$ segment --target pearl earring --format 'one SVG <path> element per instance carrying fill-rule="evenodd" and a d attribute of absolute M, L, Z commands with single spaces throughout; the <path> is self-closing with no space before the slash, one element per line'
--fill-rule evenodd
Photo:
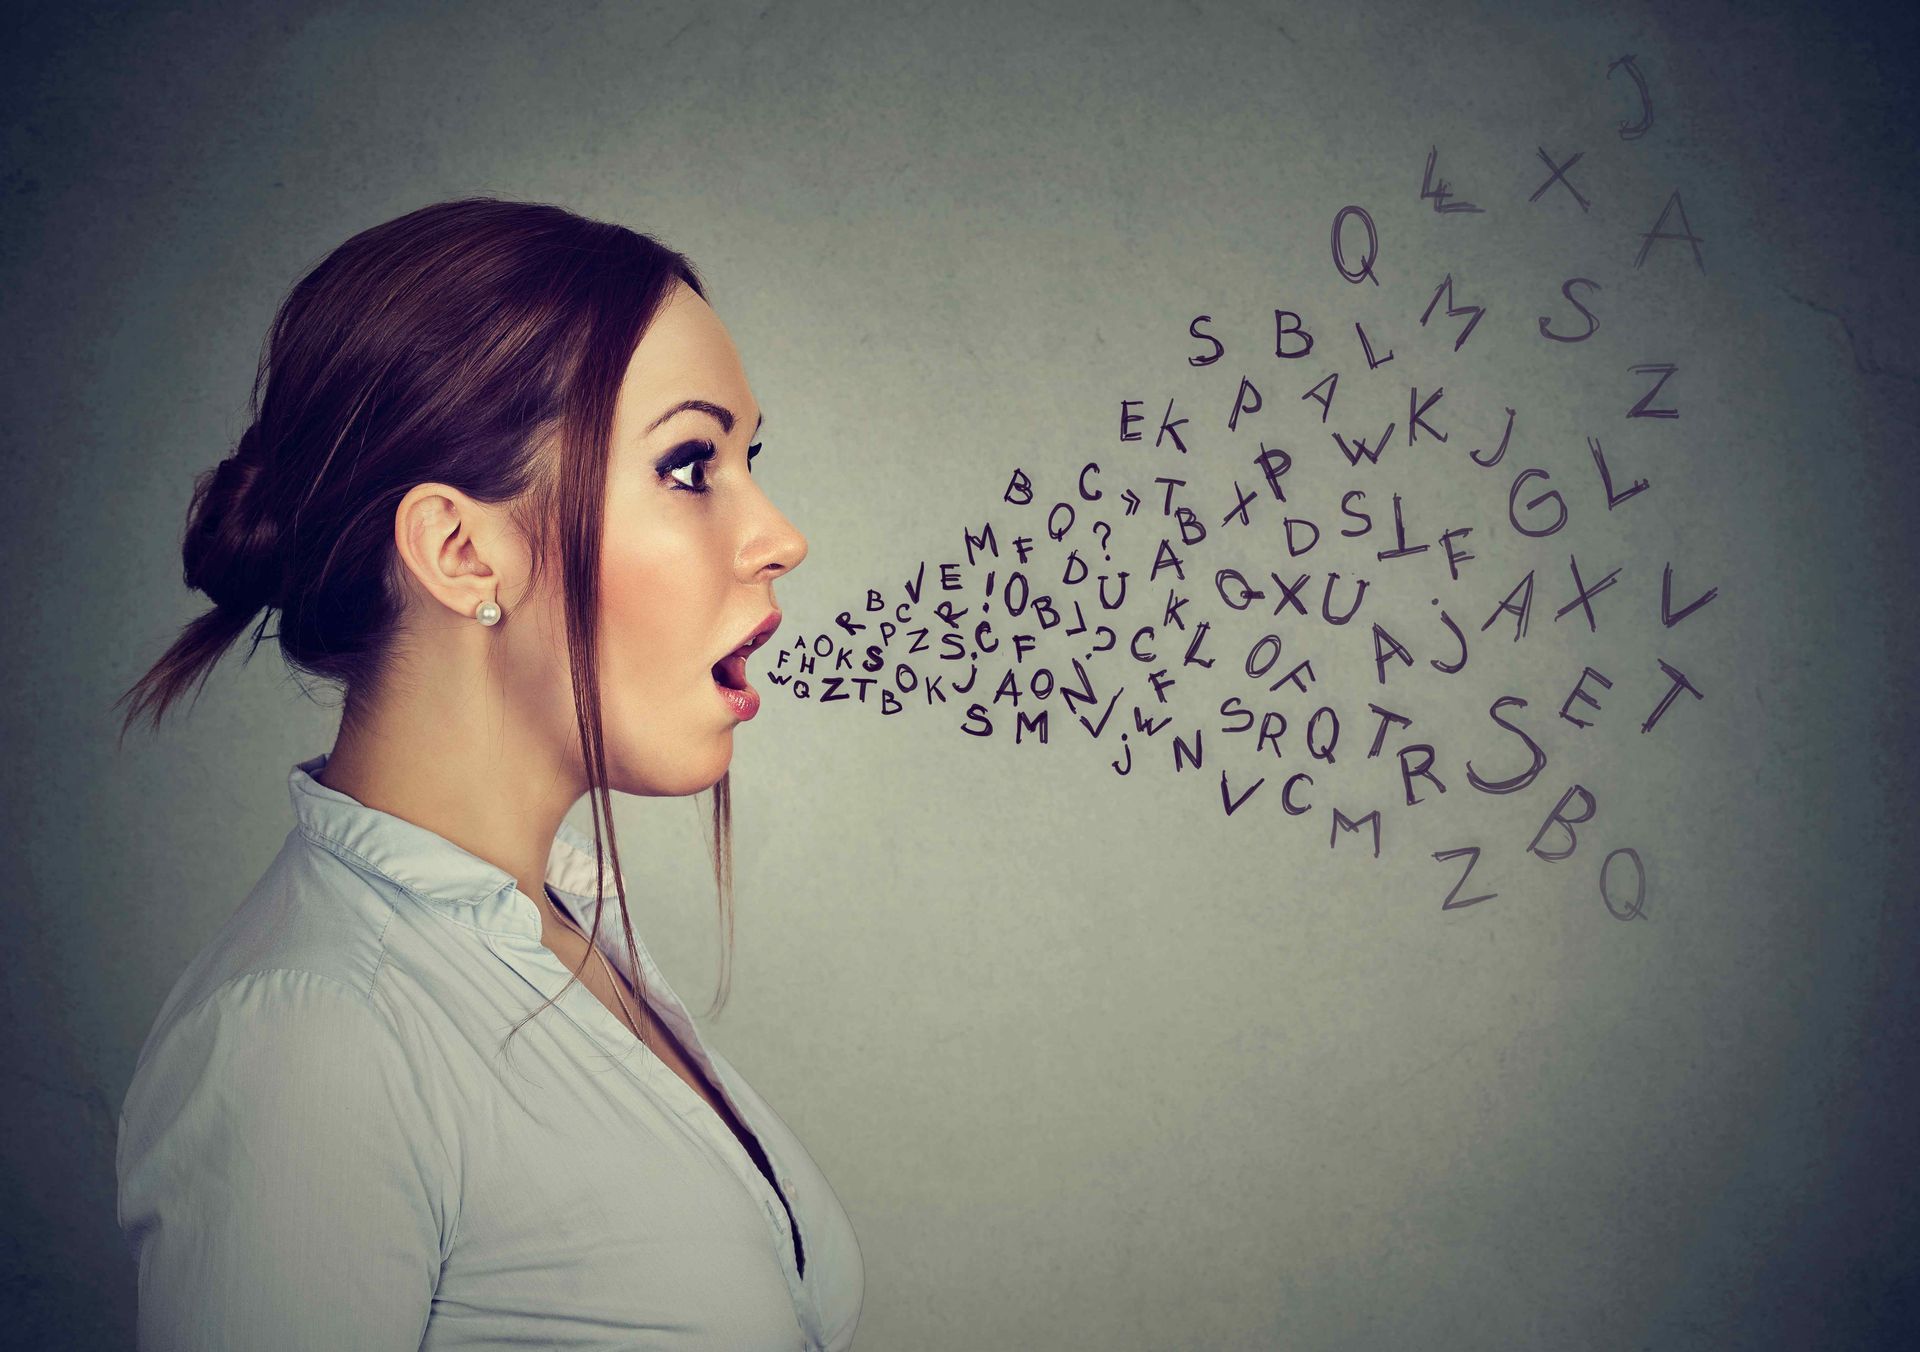
<path fill-rule="evenodd" d="M 498 623 L 502 614 L 500 606 L 494 601 L 489 600 L 481 603 L 477 610 L 475 617 L 483 626 L 492 626 Z"/>

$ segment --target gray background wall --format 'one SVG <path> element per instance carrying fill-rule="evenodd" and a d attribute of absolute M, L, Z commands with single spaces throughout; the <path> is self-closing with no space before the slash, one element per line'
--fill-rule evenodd
<path fill-rule="evenodd" d="M 114 1124 L 137 1049 L 168 986 L 269 860 L 289 824 L 286 766 L 332 744 L 336 711 L 302 696 L 273 649 L 222 666 L 192 716 L 115 754 L 112 703 L 204 601 L 181 587 L 177 546 L 191 481 L 237 438 L 257 345 L 285 287 L 348 234 L 432 200 L 482 191 L 555 201 L 660 235 L 702 266 L 768 415 L 766 485 L 812 542 L 782 597 L 790 640 L 948 560 L 974 607 L 997 560 L 966 568 L 963 526 L 1035 538 L 1034 591 L 1058 595 L 1067 550 L 1132 576 L 1117 653 L 1051 631 L 1019 669 L 1081 661 L 1113 720 L 1096 739 L 1054 695 L 1045 746 L 990 703 L 991 737 L 968 736 L 963 701 L 882 712 L 780 686 L 736 744 L 739 934 L 733 1002 L 707 1030 L 807 1140 L 855 1219 L 868 1269 L 860 1348 L 1786 1347 L 1887 1345 L 1915 1319 L 1912 661 L 1915 378 L 1911 22 L 1811 5 L 1195 4 L 37 5 L 21 18 L 6 60 L 5 334 L 6 750 L 4 1311 L 23 1346 L 128 1346 L 134 1277 L 114 1224 Z M 719 948 L 694 807 L 621 800 L 639 925 L 690 1005 L 709 995 Z M 1271 573 L 1334 572 L 1373 583 L 1354 625 L 1272 614 Z M 1377 285 L 1343 281 L 1328 253 L 1334 215 L 1353 203 L 1378 230 Z M 1507 496 L 1521 467 L 1547 470 L 1570 515 L 1551 538 L 1514 529 Z M 1548 863 L 1526 847 L 1572 783 L 1598 804 L 1571 859 Z M 1486 711 L 1503 694 L 1550 760 L 1530 788 L 1492 796 L 1467 783 L 1523 770 L 1527 753 Z M 1275 760 L 1217 712 L 1229 694 L 1293 721 Z M 1090 460 L 1106 493 L 1057 544 L 1039 526 Z M 1444 276 L 1486 315 L 1457 352 L 1462 317 L 1420 315 Z M 1429 742 L 1441 781 L 1405 804 L 1396 752 Z M 1155 477 L 1180 477 L 1209 539 L 1184 545 Z M 1300 734 L 1323 704 L 1342 724 L 1335 764 L 1312 760 Z M 1699 244 L 1641 242 L 1676 189 Z M 1527 635 L 1490 614 L 1531 568 L 1538 588 Z M 1587 438 L 1646 490 L 1609 510 Z M 1658 399 L 1677 419 L 1627 418 L 1654 362 L 1678 367 Z M 1329 433 L 1374 435 L 1398 423 L 1378 465 L 1348 465 Z M 1426 418 L 1449 438 L 1407 441 L 1409 386 L 1447 391 Z M 1273 310 L 1301 313 L 1317 350 L 1276 359 Z M 1252 466 L 1263 444 L 1294 455 L 1282 508 Z M 1212 584 L 1230 566 L 1270 594 L 1236 614 Z M 1443 607 L 1469 636 L 1468 668 L 1440 674 Z M 1484 210 L 1440 212 L 1420 191 L 1429 149 L 1452 196 Z M 1382 842 L 1333 833 L 1333 809 L 1381 813 Z M 1341 538 L 1340 494 L 1363 487 L 1373 533 Z M 1652 96 L 1652 127 L 1623 139 L 1642 106 L 1617 58 L 1630 53 Z M 1603 899 L 1601 859 L 1626 846 L 1646 868 L 1642 914 L 1621 854 Z M 1586 343 L 1546 340 L 1585 327 L 1560 290 L 1567 277 L 1601 324 Z M 1373 622 L 1415 659 L 1375 678 Z M 1288 559 L 1282 516 L 1320 525 L 1316 550 Z M 1241 661 L 1271 631 L 1286 655 L 1262 682 Z M 1659 612 L 1666 564 L 1676 610 L 1715 587 L 1716 599 L 1669 628 Z M 1506 460 L 1476 468 L 1509 407 L 1518 411 Z M 1200 731 L 1205 763 L 1175 772 L 1171 737 Z M 1418 555 L 1387 559 L 1395 493 Z M 1448 577 L 1440 532 L 1470 526 L 1459 578 Z M 1211 367 L 1187 325 L 1202 313 L 1227 350 Z M 1596 594 L 1592 631 L 1573 601 L 1569 555 Z M 1670 686 L 1662 661 L 1697 688 L 1639 730 Z M 1483 851 L 1457 908 L 1442 910 L 1470 844 Z M 1599 705 L 1556 715 L 1588 665 Z M 1245 524 L 1223 525 L 1236 484 L 1261 493 Z M 1168 590 L 1190 595 L 1187 634 L 1161 623 Z M 1121 400 L 1140 400 L 1145 439 L 1119 440 Z M 1329 422 L 1301 395 L 1338 370 Z M 1190 450 L 1153 441 L 1170 400 Z M 1179 663 L 1200 618 L 1213 668 Z M 1404 714 L 1374 760 L 1375 704 Z M 1226 426 L 1243 375 L 1264 407 Z M 1163 535 L 1186 565 L 1146 582 Z M 1031 507 L 1003 500 L 1016 467 L 1036 484 Z M 1150 737 L 1130 723 L 1133 702 L 1174 724 Z M 1314 686 L 1265 688 L 1307 658 Z M 1370 371 L 1353 325 L 1395 360 Z M 1591 205 L 1547 181 L 1543 149 Z"/>

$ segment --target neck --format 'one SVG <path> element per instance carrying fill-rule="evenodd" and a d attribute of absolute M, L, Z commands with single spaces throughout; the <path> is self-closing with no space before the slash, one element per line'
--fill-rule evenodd
<path fill-rule="evenodd" d="M 519 890 L 541 911 L 543 923 L 552 923 L 557 914 L 544 885 L 553 838 L 579 793 L 543 743 L 514 733 L 507 718 L 474 720 L 492 725 L 489 735 L 448 716 L 443 704 L 424 692 L 399 707 L 388 705 L 342 729 L 318 780 L 370 807 L 421 826 L 513 875 Z"/>

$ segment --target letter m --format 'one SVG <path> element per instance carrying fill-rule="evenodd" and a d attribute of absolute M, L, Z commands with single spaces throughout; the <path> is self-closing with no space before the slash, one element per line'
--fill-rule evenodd
<path fill-rule="evenodd" d="M 1338 807 L 1333 807 L 1332 812 L 1333 821 L 1330 833 L 1329 848 L 1336 848 L 1339 834 L 1343 830 L 1356 833 L 1361 826 L 1371 823 L 1373 836 L 1373 858 L 1379 858 L 1381 832 L 1380 813 L 1377 809 L 1356 820 L 1348 820 Z"/>
<path fill-rule="evenodd" d="M 1449 272 L 1445 277 L 1418 321 L 1425 327 L 1435 308 L 1444 295 L 1447 303 L 1446 315 L 1451 318 L 1457 318 L 1463 315 L 1471 316 L 1453 344 L 1453 350 L 1458 351 L 1484 314 L 1484 307 L 1473 305 L 1455 305 L 1453 298 L 1453 280 Z"/>

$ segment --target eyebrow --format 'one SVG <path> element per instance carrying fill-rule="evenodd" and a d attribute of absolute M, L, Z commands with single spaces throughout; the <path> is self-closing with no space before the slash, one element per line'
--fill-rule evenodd
<path fill-rule="evenodd" d="M 735 421 L 735 416 L 732 411 L 721 405 L 701 399 L 688 399 L 672 407 L 653 421 L 645 430 L 644 436 L 650 434 L 667 421 L 681 413 L 691 411 L 708 413 L 719 421 L 724 431 L 730 433 Z M 764 423 L 764 413 L 755 423 L 756 434 Z"/>

